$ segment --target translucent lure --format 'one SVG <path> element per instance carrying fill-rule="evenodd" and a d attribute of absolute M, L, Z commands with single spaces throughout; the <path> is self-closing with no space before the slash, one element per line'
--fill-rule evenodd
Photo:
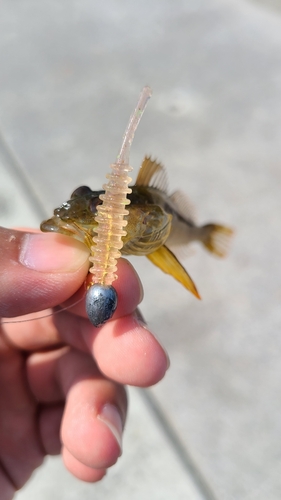
<path fill-rule="evenodd" d="M 97 235 L 93 237 L 93 244 L 91 248 L 91 255 L 89 259 L 93 264 L 90 270 L 93 276 L 86 294 L 86 310 L 90 321 L 96 326 L 100 326 L 111 318 L 117 306 L 117 294 L 112 284 L 117 277 L 115 273 L 117 268 L 117 260 L 121 255 L 120 251 L 123 245 L 122 237 L 126 235 L 124 228 L 128 222 L 123 217 L 128 214 L 126 207 L 130 202 L 127 198 L 127 194 L 132 193 L 129 184 L 132 179 L 127 175 L 132 169 L 129 164 L 129 158 L 130 150 L 134 135 L 148 101 L 151 96 L 152 92 L 149 87 L 144 87 L 142 91 L 136 107 L 130 119 L 124 135 L 120 152 L 115 163 L 111 164 L 111 172 L 105 176 L 109 182 L 103 186 L 105 193 L 100 195 L 102 202 L 97 208 L 98 213 L 95 219 L 98 225 L 96 231 Z"/>

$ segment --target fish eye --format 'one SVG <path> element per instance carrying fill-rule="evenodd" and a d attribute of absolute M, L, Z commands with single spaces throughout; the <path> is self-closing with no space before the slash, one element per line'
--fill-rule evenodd
<path fill-rule="evenodd" d="M 97 206 L 101 204 L 102 202 L 99 197 L 93 197 L 90 201 L 89 205 L 90 211 L 94 214 L 96 214 L 97 210 Z"/>
<path fill-rule="evenodd" d="M 71 199 L 78 197 L 80 197 L 91 193 L 93 191 L 87 186 L 81 186 L 79 187 L 73 191 L 72 196 L 71 194 Z"/>

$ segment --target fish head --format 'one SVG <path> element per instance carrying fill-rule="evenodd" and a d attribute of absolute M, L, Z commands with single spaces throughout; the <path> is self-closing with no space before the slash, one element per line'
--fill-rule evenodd
<path fill-rule="evenodd" d="M 97 206 L 103 202 L 98 198 L 102 191 L 93 191 L 87 186 L 81 186 L 75 190 L 72 194 L 70 199 L 54 210 L 54 216 L 61 218 L 64 221 L 73 221 L 80 224 L 89 224 L 93 223 L 93 220 L 97 213 Z"/>
<path fill-rule="evenodd" d="M 92 244 L 92 237 L 96 226 L 95 217 L 97 214 L 97 206 L 102 203 L 99 196 L 104 191 L 93 191 L 87 186 L 79 186 L 72 194 L 69 200 L 65 202 L 59 207 L 54 210 L 54 215 L 49 219 L 41 223 L 40 229 L 44 232 L 56 232 L 71 236 L 85 243 L 89 248 Z"/>

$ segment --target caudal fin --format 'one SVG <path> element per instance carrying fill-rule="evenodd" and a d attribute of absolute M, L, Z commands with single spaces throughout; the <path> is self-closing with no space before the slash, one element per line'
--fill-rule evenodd
<path fill-rule="evenodd" d="M 233 230 L 230 228 L 222 225 L 216 224 L 207 224 L 201 228 L 202 234 L 202 242 L 206 249 L 207 249 L 212 253 L 220 257 L 225 257 L 227 254 L 229 249 L 231 237 L 233 236 Z"/>

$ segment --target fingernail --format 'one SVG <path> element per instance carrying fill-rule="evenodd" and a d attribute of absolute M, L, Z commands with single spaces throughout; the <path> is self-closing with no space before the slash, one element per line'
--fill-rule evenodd
<path fill-rule="evenodd" d="M 89 251 L 83 243 L 63 235 L 53 234 L 48 234 L 35 233 L 31 234 L 25 234 L 22 239 L 19 256 L 19 262 L 26 267 L 41 272 L 72 272 L 78 270 L 87 260 L 89 255 Z"/>
<path fill-rule="evenodd" d="M 170 366 L 170 359 L 168 354 L 166 350 L 163 346 L 158 337 L 158 336 L 151 332 L 145 319 L 142 313 L 139 308 L 136 308 L 134 315 L 137 322 L 140 326 L 146 329 L 155 337 L 157 341 L 160 345 L 166 356 L 167 367 L 166 370 L 168 370 Z"/>
<path fill-rule="evenodd" d="M 115 438 L 120 448 L 120 456 L 122 452 L 122 441 L 123 425 L 121 416 L 119 411 L 115 405 L 108 403 L 102 407 L 101 412 L 99 413 L 97 418 L 103 422 L 108 428 L 111 432 Z"/>

